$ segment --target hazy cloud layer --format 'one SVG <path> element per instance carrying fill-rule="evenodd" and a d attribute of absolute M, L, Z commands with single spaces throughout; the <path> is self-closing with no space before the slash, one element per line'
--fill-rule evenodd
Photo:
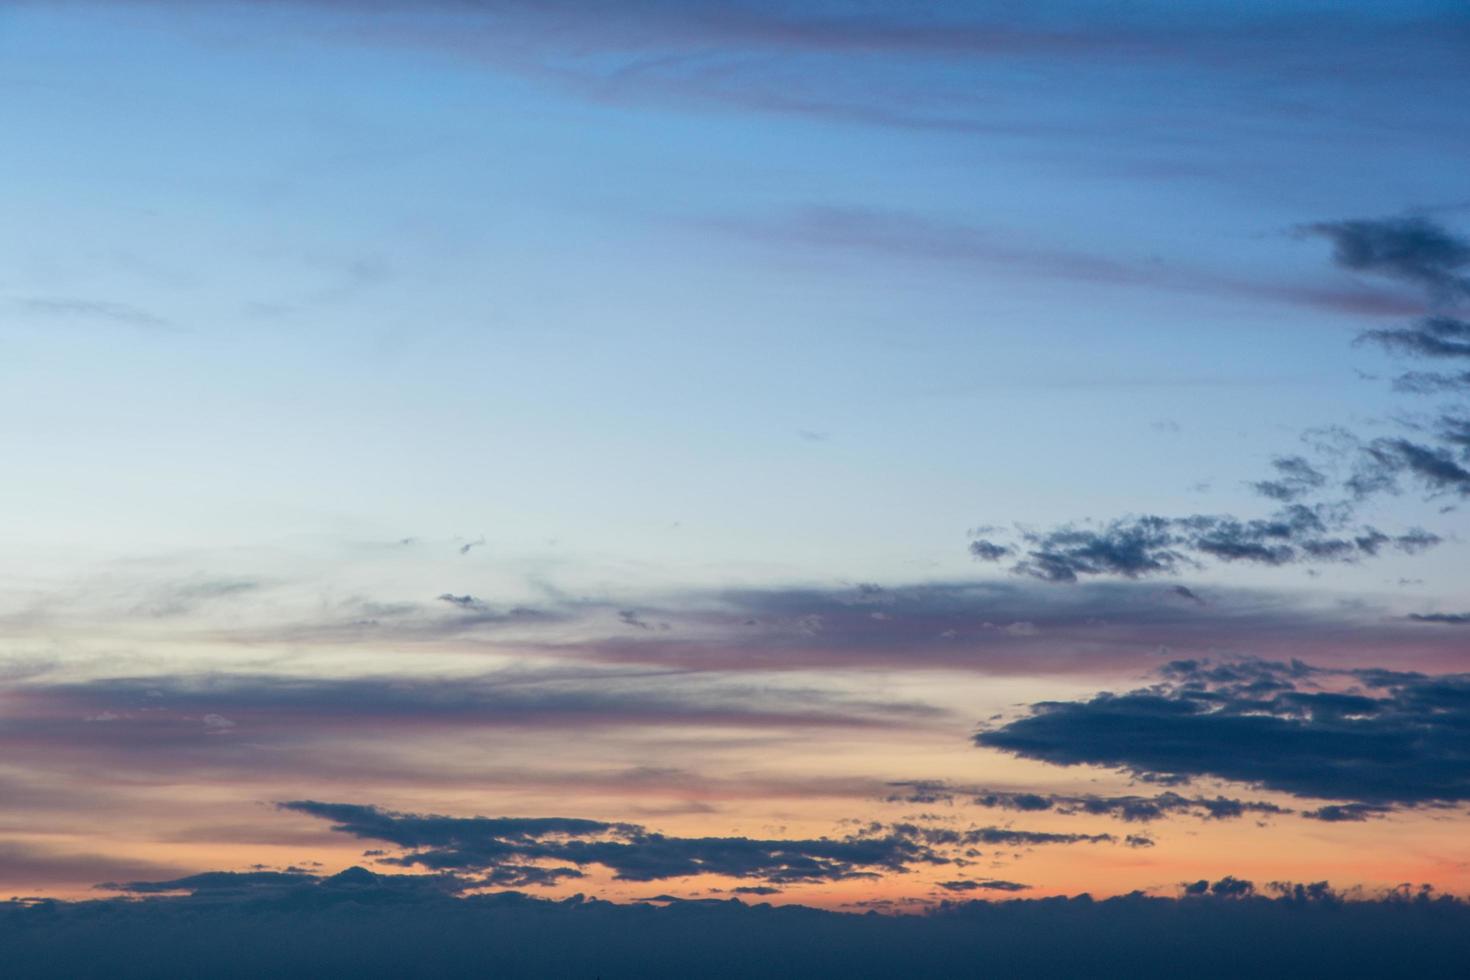
<path fill-rule="evenodd" d="M 874 725 L 935 716 L 935 710 L 918 704 L 844 701 L 842 696 L 808 690 L 714 684 L 628 671 L 552 669 L 451 677 L 404 675 L 335 678 L 261 674 L 192 674 L 113 678 L 71 682 L 33 683 L 11 690 L 9 718 L 0 721 L 0 742 L 57 740 L 166 748 L 196 742 L 207 735 L 272 739 L 313 732 L 513 727 L 545 728 L 572 723 L 589 726 L 715 724 L 756 727 Z"/>
<path fill-rule="evenodd" d="M 1201 8 L 1185 21 L 1156 6 L 1075 9 L 1065 14 L 985 4 L 925 8 L 842 1 L 809 7 L 755 0 L 714 5 L 645 0 L 616 4 L 370 0 L 296 0 L 272 5 L 257 29 L 268 34 L 302 29 L 294 14 L 308 13 L 314 37 L 429 52 L 531 79 L 599 104 L 696 106 L 962 138 L 1076 140 L 1127 159 L 1179 158 L 1181 132 L 1209 145 L 1217 156 L 1233 148 L 1226 132 L 1253 146 L 1263 137 L 1262 114 L 1289 125 L 1298 140 L 1304 120 L 1298 105 L 1312 106 L 1312 131 L 1344 132 L 1342 114 L 1311 80 L 1328 75 L 1361 97 L 1348 132 L 1396 131 L 1386 100 L 1412 105 L 1418 114 L 1438 119 L 1439 93 L 1466 82 L 1458 25 L 1434 17 L 1366 15 L 1348 6 L 1326 19 L 1309 10 L 1277 9 L 1267 30 L 1230 12 Z M 1020 102 L 986 95 L 1024 70 L 1033 96 Z M 1168 83 L 1180 111 L 1144 111 L 1152 87 Z M 1275 100 L 1242 97 L 1265 79 L 1289 95 L 1290 111 Z M 171 0 L 131 0 L 136 9 L 172 8 Z M 1097 111 L 1075 112 L 1076 101 Z"/>
<path fill-rule="evenodd" d="M 1177 898 L 1132 895 L 1095 902 L 1091 897 L 942 902 L 926 915 L 855 915 L 795 906 L 746 905 L 737 900 L 682 900 L 662 895 L 660 903 L 619 905 L 582 897 L 543 902 L 514 892 L 455 898 L 436 876 L 379 875 L 355 867 L 334 876 L 283 879 L 194 877 L 185 896 L 84 902 L 0 903 L 0 938 L 9 971 L 32 978 L 357 977 L 493 975 L 497 977 L 595 976 L 648 978 L 810 976 L 947 978 L 971 974 L 979 962 L 995 976 L 1111 976 L 1237 980 L 1242 976 L 1459 976 L 1470 950 L 1470 912 L 1462 902 L 1407 887 L 1384 894 L 1343 893 L 1324 882 L 1261 884 L 1235 876 L 1182 884 Z M 997 879 L 953 879 L 944 891 L 1001 895 L 1021 885 Z"/>

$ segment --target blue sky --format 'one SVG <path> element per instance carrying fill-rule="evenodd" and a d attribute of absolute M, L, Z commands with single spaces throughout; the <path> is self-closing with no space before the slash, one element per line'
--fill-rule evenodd
<path fill-rule="evenodd" d="M 220 507 L 265 535 L 355 520 L 360 533 L 477 536 L 507 527 L 597 550 L 667 561 L 673 522 L 720 549 L 787 550 L 793 570 L 820 575 L 832 561 L 866 569 L 908 550 L 942 563 L 946 538 L 989 520 L 1041 521 L 1194 505 L 1186 488 L 1208 478 L 1207 506 L 1233 509 L 1269 454 L 1291 450 L 1296 430 L 1339 421 L 1344 400 L 1365 416 L 1392 404 L 1353 375 L 1380 359 L 1345 342 L 1374 319 L 1251 294 L 1275 286 L 1350 287 L 1324 263 L 1324 245 L 1289 235 L 1300 223 L 1455 202 L 1463 140 L 1445 127 L 1447 105 L 1395 105 L 1377 78 L 1259 77 L 1244 51 L 1197 77 L 1186 23 L 1150 27 L 1186 35 L 1156 57 L 1013 55 L 996 67 L 902 51 L 845 53 L 662 38 L 657 18 L 698 19 L 662 7 L 643 38 L 632 15 L 563 39 L 551 14 L 511 16 L 530 55 L 442 51 L 436 31 L 475 14 L 446 5 L 417 15 L 286 4 L 267 9 L 118 4 L 14 7 L 5 13 L 6 60 L 28 94 L 8 107 L 5 175 L 11 320 L 12 423 L 47 467 L 38 501 L 89 540 L 118 533 L 77 520 L 92 489 L 67 459 L 121 471 L 104 523 L 154 538 Z M 651 73 L 792 78 L 825 98 L 859 99 L 865 73 L 923 115 L 959 101 L 964 119 L 1025 118 L 1036 133 L 935 131 L 752 109 L 607 79 L 620 62 Z M 1390 86 L 1412 96 L 1447 82 L 1429 67 Z M 522 58 L 571 63 L 565 84 L 545 84 Z M 1365 11 L 1343 14 L 1331 42 L 1375 29 Z M 1109 283 L 1083 262 L 1126 266 L 1138 281 Z M 1167 107 L 1152 98 L 1156 85 L 1179 86 Z"/>

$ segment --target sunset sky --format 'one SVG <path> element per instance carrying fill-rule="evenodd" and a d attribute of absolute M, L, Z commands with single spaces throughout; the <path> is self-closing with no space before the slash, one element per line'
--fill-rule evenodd
<path fill-rule="evenodd" d="M 151 895 L 201 872 L 441 874 L 457 893 L 748 899 L 847 910 L 909 911 L 958 897 L 1173 895 L 1202 878 L 1470 891 L 1470 134 L 1470 16 L 1452 2 L 979 3 L 369 0 L 0 0 L 0 503 L 0 897 Z"/>

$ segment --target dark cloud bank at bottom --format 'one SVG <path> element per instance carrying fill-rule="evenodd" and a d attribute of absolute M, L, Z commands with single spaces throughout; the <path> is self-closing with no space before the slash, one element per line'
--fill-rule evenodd
<path fill-rule="evenodd" d="M 455 899 L 427 879 L 352 869 L 327 879 L 288 875 L 264 881 L 211 880 L 186 897 L 0 904 L 0 942 L 7 976 L 33 978 L 326 977 L 639 977 L 1250 977 L 1289 976 L 1462 977 L 1470 955 L 1470 904 L 1405 892 L 1373 901 L 1348 901 L 1320 886 L 1278 889 L 1268 898 L 1234 878 L 1227 887 L 1186 890 L 1183 898 L 1075 898 L 947 903 L 920 916 L 851 915 L 796 906 L 747 905 L 735 900 L 621 905 L 588 899 L 538 900 L 513 892 Z"/>

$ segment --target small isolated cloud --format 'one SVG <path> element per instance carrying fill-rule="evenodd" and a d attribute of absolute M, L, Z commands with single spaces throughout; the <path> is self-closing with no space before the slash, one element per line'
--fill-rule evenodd
<path fill-rule="evenodd" d="M 1006 892 L 1017 892 L 1031 889 L 1030 885 L 999 879 L 983 879 L 979 880 L 958 880 L 942 881 L 937 883 L 940 888 L 953 892 L 995 891 Z"/>
<path fill-rule="evenodd" d="M 482 609 L 486 606 L 482 601 L 469 594 L 457 595 L 450 593 L 444 593 L 437 596 L 437 600 L 464 609 Z"/>
<path fill-rule="evenodd" d="M 1378 804 L 1356 803 L 1328 805 L 1303 812 L 1303 817 L 1324 822 L 1361 822 L 1386 815 L 1392 812 L 1392 807 Z"/>
<path fill-rule="evenodd" d="M 1456 626 L 1470 626 L 1470 613 L 1450 613 L 1434 612 L 1436 613 L 1410 614 L 1406 617 L 1409 621 Z"/>

